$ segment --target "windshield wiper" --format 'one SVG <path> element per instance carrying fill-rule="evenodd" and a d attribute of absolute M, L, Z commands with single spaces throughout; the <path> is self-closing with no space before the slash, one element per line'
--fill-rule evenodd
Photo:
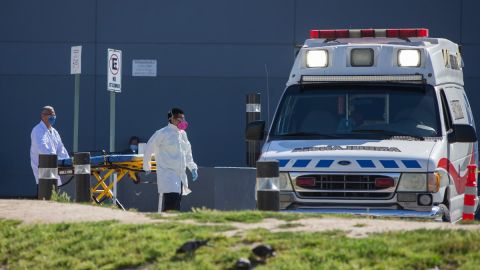
<path fill-rule="evenodd" d="M 294 137 L 299 136 L 316 136 L 328 138 L 340 138 L 340 136 L 332 134 L 327 134 L 311 132 L 293 132 L 295 133 L 277 134 L 275 135 L 280 136 L 290 136 Z"/>
<path fill-rule="evenodd" d="M 370 129 L 355 129 L 350 132 L 355 133 L 363 133 L 382 134 L 388 136 L 402 136 L 409 137 L 421 140 L 425 140 L 425 138 L 421 136 L 404 133 L 390 130 Z"/>

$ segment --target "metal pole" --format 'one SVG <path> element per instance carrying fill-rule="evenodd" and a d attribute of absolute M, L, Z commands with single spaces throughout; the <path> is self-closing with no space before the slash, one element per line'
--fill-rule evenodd
<path fill-rule="evenodd" d="M 114 91 L 110 91 L 110 152 L 115 152 L 115 93 Z"/>
<path fill-rule="evenodd" d="M 90 177 L 91 171 L 90 156 L 90 152 L 76 152 L 74 155 L 74 178 L 75 176 L 76 197 L 75 195 L 76 202 L 89 202 L 91 198 L 90 187 Z"/>
<path fill-rule="evenodd" d="M 255 121 L 260 120 L 261 116 L 261 106 L 260 93 L 250 93 L 252 94 L 247 94 L 246 99 L 246 124 Z M 247 155 L 247 166 L 254 167 L 255 166 L 260 154 L 261 142 L 259 141 L 246 141 Z"/>
<path fill-rule="evenodd" d="M 111 90 L 110 95 L 110 151 L 111 153 L 115 152 L 115 92 Z M 114 184 L 113 185 L 113 189 L 112 204 L 116 204 L 117 200 L 116 198 L 117 186 L 116 184 L 117 176 L 116 172 L 110 176 L 109 182 Z"/>
<path fill-rule="evenodd" d="M 117 175 L 115 172 L 113 175 L 113 203 L 116 204 L 117 200 Z"/>
<path fill-rule="evenodd" d="M 265 211 L 280 211 L 280 202 L 279 179 L 279 168 L 278 161 L 260 161 L 256 163 L 257 168 L 256 189 L 257 209 Z"/>
<path fill-rule="evenodd" d="M 58 172 L 58 168 L 57 155 L 53 154 L 54 155 L 46 154 L 39 154 L 38 176 L 39 180 L 38 185 L 38 200 L 50 200 L 52 195 L 52 190 L 57 190 L 57 182 L 59 177 Z"/>
<path fill-rule="evenodd" d="M 74 105 L 74 115 L 73 140 L 73 152 L 77 152 L 78 150 L 78 140 L 79 120 L 79 106 L 80 86 L 80 74 L 75 74 L 75 84 Z"/>

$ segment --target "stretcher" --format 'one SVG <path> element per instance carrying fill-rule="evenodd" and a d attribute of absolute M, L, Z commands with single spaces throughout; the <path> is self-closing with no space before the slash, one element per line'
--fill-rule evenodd
<path fill-rule="evenodd" d="M 138 172 L 143 172 L 143 155 L 127 154 L 104 154 L 106 155 L 93 156 L 90 158 L 91 168 L 91 174 L 96 179 L 97 183 L 91 187 L 91 192 L 93 200 L 99 204 L 103 202 L 106 198 L 113 199 L 114 197 L 113 190 L 114 185 L 126 177 L 130 179 L 135 183 L 139 183 L 139 179 Z M 58 167 L 59 175 L 74 175 L 73 161 L 72 158 L 58 160 Z M 156 172 L 156 165 L 155 161 L 151 161 L 151 171 Z M 108 179 L 116 172 L 116 179 L 114 176 L 114 180 L 109 182 Z M 120 202 L 114 202 L 118 204 Z"/>

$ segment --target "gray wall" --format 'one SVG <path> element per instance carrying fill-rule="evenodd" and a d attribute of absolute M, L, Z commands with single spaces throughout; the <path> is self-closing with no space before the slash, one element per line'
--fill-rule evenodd
<path fill-rule="evenodd" d="M 480 109 L 475 105 L 479 98 L 474 82 L 480 80 L 480 71 L 474 65 L 480 62 L 480 37 L 476 31 L 480 26 L 478 15 L 480 3 L 474 0 L 454 1 L 441 0 L 367 1 L 342 0 L 334 1 L 295 0 L 235 1 L 211 0 L 200 1 L 190 0 L 169 1 L 147 0 L 85 0 L 79 1 L 57 0 L 5 0 L 0 3 L 0 98 L 3 115 L 2 120 L 0 163 L 2 174 L 0 178 L 0 196 L 30 196 L 35 194 L 35 186 L 29 163 L 30 131 L 39 120 L 39 109 L 47 103 L 55 106 L 58 116 L 57 127 L 67 148 L 71 151 L 73 138 L 73 76 L 69 74 L 70 49 L 71 45 L 82 45 L 81 108 L 79 150 L 107 149 L 109 144 L 109 101 L 106 89 L 106 48 L 123 49 L 123 92 L 117 96 L 117 149 L 126 148 L 130 135 L 138 135 L 145 141 L 157 129 L 165 125 L 165 113 L 171 106 L 183 107 L 191 124 L 188 134 L 193 146 L 194 156 L 199 166 L 244 166 L 245 162 L 243 133 L 245 121 L 245 94 L 260 90 L 263 100 L 263 117 L 267 118 L 265 64 L 268 68 L 270 92 L 270 115 L 272 115 L 287 78 L 293 60 L 294 44 L 302 43 L 312 28 L 425 27 L 430 29 L 431 36 L 447 38 L 464 45 L 465 75 L 466 87 L 478 120 Z M 131 77 L 132 59 L 158 59 L 158 77 Z"/>

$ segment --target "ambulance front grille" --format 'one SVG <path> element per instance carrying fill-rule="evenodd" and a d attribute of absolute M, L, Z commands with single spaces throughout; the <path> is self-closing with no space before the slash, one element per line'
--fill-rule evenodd
<path fill-rule="evenodd" d="M 375 179 L 381 178 L 383 179 L 388 178 L 393 180 L 395 184 L 398 183 L 398 175 L 394 174 L 374 174 L 370 175 L 348 174 L 324 174 L 320 175 L 316 174 L 304 174 L 300 175 L 292 175 L 292 178 L 295 190 L 300 197 L 317 198 L 339 199 L 343 198 L 348 199 L 388 199 L 394 196 L 395 186 L 387 188 L 375 186 Z M 305 177 L 315 177 L 315 185 L 307 187 L 296 185 L 296 178 L 300 176 Z"/>

